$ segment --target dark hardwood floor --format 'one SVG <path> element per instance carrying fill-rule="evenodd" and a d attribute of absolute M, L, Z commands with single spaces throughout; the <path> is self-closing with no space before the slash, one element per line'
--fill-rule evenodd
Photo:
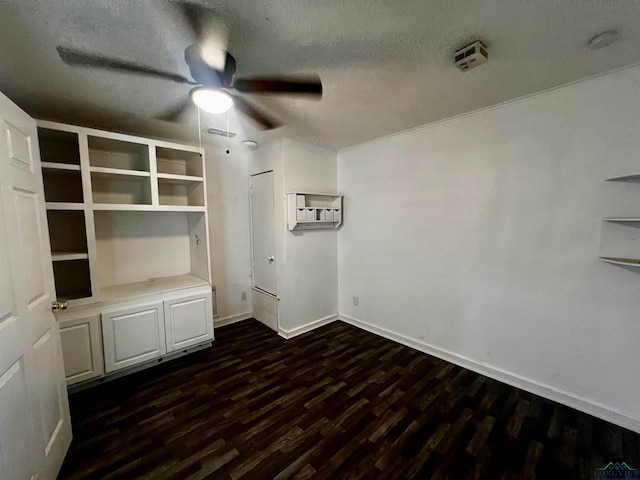
<path fill-rule="evenodd" d="M 214 347 L 71 396 L 74 440 L 59 479 L 294 479 L 487 478 L 593 479 L 595 470 L 611 461 L 625 461 L 633 467 L 640 468 L 640 435 L 634 433 L 339 322 L 287 341 L 253 320 L 217 329 Z"/>

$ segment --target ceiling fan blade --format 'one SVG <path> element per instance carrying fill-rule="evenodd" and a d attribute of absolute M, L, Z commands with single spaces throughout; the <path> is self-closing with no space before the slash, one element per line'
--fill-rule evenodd
<path fill-rule="evenodd" d="M 173 4 L 187 24 L 192 32 L 199 46 L 199 55 L 206 64 L 218 71 L 222 71 L 225 69 L 228 32 L 225 25 L 218 19 L 217 19 L 213 10 L 205 6 L 193 3 L 180 1 L 176 1 L 171 3 Z"/>
<path fill-rule="evenodd" d="M 155 69 L 150 67 L 139 65 L 123 60 L 106 57 L 101 55 L 83 52 L 70 48 L 61 46 L 57 46 L 56 48 L 61 59 L 68 65 L 90 68 L 98 68 L 148 76 L 185 84 L 196 84 L 180 75 Z"/>
<path fill-rule="evenodd" d="M 189 109 L 192 105 L 191 99 L 187 98 L 168 109 L 163 113 L 155 117 L 157 119 L 175 123 L 179 123 L 183 120 L 185 115 Z"/>
<path fill-rule="evenodd" d="M 253 93 L 307 95 L 321 97 L 323 91 L 322 84 L 318 75 L 302 77 L 256 78 L 235 79 L 232 87 L 239 91 Z"/>
<path fill-rule="evenodd" d="M 198 84 L 213 88 L 219 88 L 227 86 L 228 82 L 223 77 L 222 73 L 213 68 L 205 62 L 201 55 L 200 46 L 196 44 L 192 44 L 185 49 L 185 61 L 189 68 L 192 78 L 198 82 Z"/>
<path fill-rule="evenodd" d="M 208 13 L 208 9 L 201 5 L 189 2 L 181 1 L 174 1 L 170 3 L 179 13 L 186 22 L 191 30 L 192 33 L 196 40 L 201 41 L 203 26 L 202 18 Z"/>
<path fill-rule="evenodd" d="M 252 119 L 264 129 L 267 130 L 274 129 L 280 127 L 282 123 L 258 108 L 243 98 L 237 95 L 229 94 L 233 99 L 235 107 L 240 111 Z"/>

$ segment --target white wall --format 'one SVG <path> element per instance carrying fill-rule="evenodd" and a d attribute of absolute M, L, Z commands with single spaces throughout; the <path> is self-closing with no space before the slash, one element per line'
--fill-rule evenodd
<path fill-rule="evenodd" d="M 281 303 L 282 327 L 288 332 L 293 332 L 311 323 L 332 319 L 338 314 L 338 291 L 337 230 L 323 229 L 292 232 L 287 230 L 285 220 L 285 252 L 286 272 L 284 282 L 287 302 Z M 337 193 L 337 152 L 304 143 L 283 139 L 284 192 L 304 192 Z"/>
<path fill-rule="evenodd" d="M 251 282 L 248 174 L 248 151 L 237 139 L 231 142 L 230 155 L 224 152 L 226 145 L 205 148 L 206 163 L 207 187 L 212 273 L 212 282 L 216 286 L 218 315 L 217 323 L 250 316 L 252 310 L 250 294 Z M 246 292 L 248 299 L 241 301 L 241 292 Z"/>
<path fill-rule="evenodd" d="M 272 170 L 274 175 L 277 294 L 279 298 L 279 332 L 286 336 L 295 335 L 307 329 L 310 324 L 335 318 L 338 312 L 337 263 L 337 232 L 333 230 L 321 230 L 293 233 L 288 231 L 286 216 L 286 193 L 292 191 L 304 191 L 328 193 L 336 193 L 337 155 L 335 151 L 287 139 L 280 139 L 254 152 L 249 169 L 250 175 Z"/>
<path fill-rule="evenodd" d="M 567 403 L 633 429 L 640 430 L 640 272 L 599 262 L 600 238 L 604 215 L 640 215 L 640 185 L 606 182 L 606 178 L 640 171 L 640 68 L 632 68 L 340 151 L 338 163 L 338 187 L 345 195 L 345 223 L 338 236 L 341 317 L 508 382 Z M 352 296 L 359 296 L 359 308 L 352 305 Z"/>
<path fill-rule="evenodd" d="M 191 269 L 190 256 L 188 219 L 184 213 L 161 212 L 97 211 L 94 213 L 99 279 L 101 287 L 145 281 L 149 279 L 189 273 Z"/>

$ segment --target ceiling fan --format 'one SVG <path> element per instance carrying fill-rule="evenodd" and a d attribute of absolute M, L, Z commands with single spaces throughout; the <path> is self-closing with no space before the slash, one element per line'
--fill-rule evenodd
<path fill-rule="evenodd" d="M 273 129 L 279 127 L 282 123 L 241 96 L 236 92 L 263 94 L 288 95 L 302 95 L 313 98 L 320 98 L 322 94 L 322 84 L 318 75 L 253 78 L 235 78 L 236 64 L 235 58 L 226 50 L 226 36 L 223 29 L 215 22 L 211 10 L 201 5 L 183 2 L 172 2 L 172 4 L 189 26 L 198 42 L 185 48 L 184 57 L 192 79 L 188 79 L 181 75 L 123 60 L 86 52 L 63 46 L 56 46 L 60 58 L 68 65 L 90 68 L 97 68 L 153 77 L 193 86 L 188 97 L 156 118 L 174 122 L 178 121 L 193 103 L 204 110 L 213 113 L 222 113 L 234 105 L 238 110 L 252 119 L 264 129 Z"/>

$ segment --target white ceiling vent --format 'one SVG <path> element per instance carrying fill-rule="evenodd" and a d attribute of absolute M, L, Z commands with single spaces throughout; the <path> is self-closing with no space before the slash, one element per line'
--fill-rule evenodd
<path fill-rule="evenodd" d="M 480 41 L 476 41 L 466 46 L 455 52 L 454 57 L 455 65 L 462 71 L 466 71 L 485 63 L 488 61 L 488 52 L 486 46 Z"/>
<path fill-rule="evenodd" d="M 208 128 L 206 132 L 212 135 L 215 135 L 232 138 L 236 136 L 236 133 L 222 130 L 214 128 Z"/>

